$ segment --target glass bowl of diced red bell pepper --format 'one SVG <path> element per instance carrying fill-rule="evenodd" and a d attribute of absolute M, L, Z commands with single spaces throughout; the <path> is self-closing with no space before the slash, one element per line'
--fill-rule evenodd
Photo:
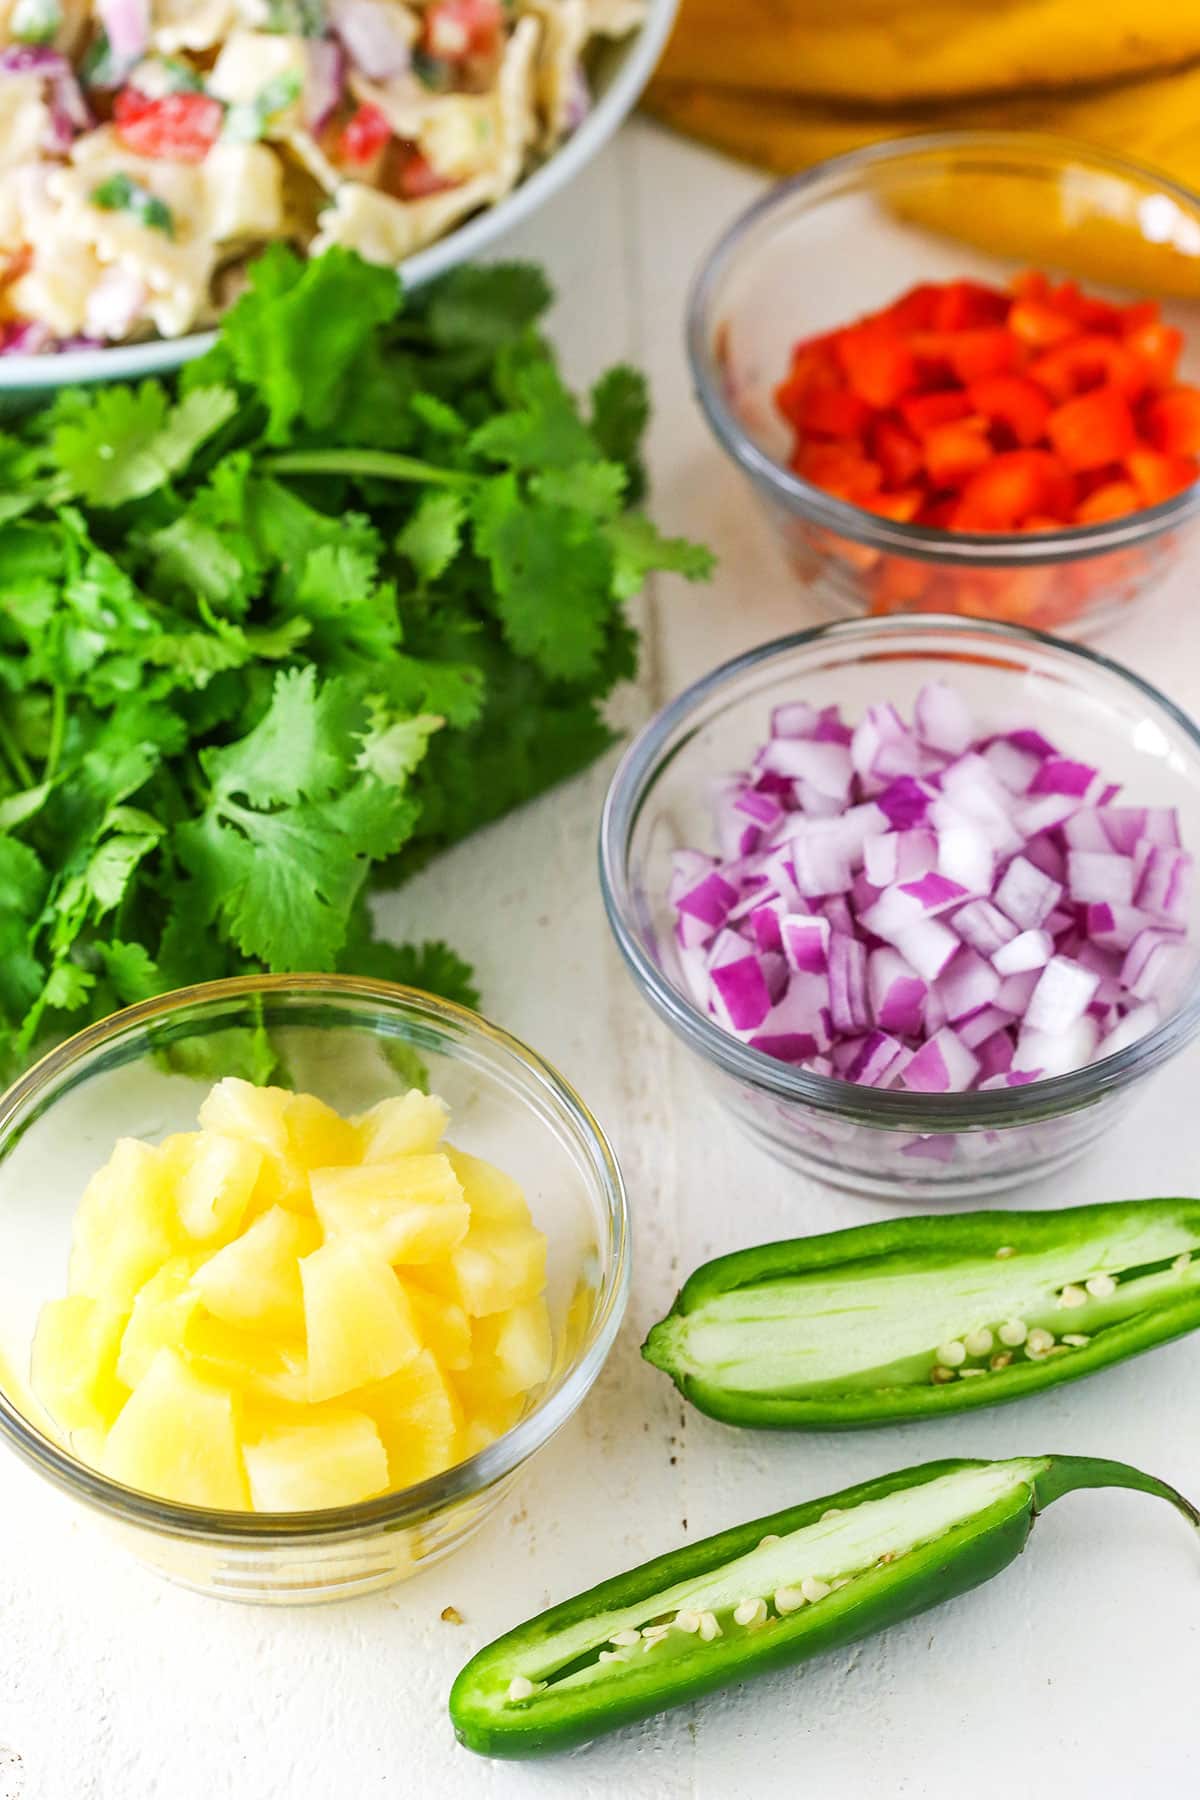
<path fill-rule="evenodd" d="M 840 613 L 948 613 L 1005 620 L 1069 635 L 1088 631 L 1152 588 L 1180 555 L 1200 506 L 1200 196 L 1109 154 L 1035 135 L 955 133 L 880 144 L 824 164 L 771 190 L 728 229 L 700 272 L 689 309 L 689 351 L 698 398 L 719 442 L 755 487 L 799 580 Z"/>

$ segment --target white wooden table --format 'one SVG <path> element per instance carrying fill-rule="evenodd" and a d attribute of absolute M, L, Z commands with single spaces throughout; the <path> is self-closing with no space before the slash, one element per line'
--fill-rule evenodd
<path fill-rule="evenodd" d="M 640 1361 L 637 1345 L 697 1261 L 753 1241 L 867 1220 L 875 1206 L 810 1185 L 746 1145 L 703 1098 L 688 1062 L 633 991 L 607 934 L 594 875 L 594 839 L 609 763 L 486 833 L 384 904 L 385 922 L 400 936 L 442 932 L 477 964 L 487 1009 L 576 1080 L 615 1139 L 637 1220 L 634 1295 L 615 1355 L 581 1414 L 540 1457 L 510 1506 L 459 1557 L 390 1592 L 338 1607 L 272 1612 L 198 1599 L 141 1571 L 9 1455 L 0 1458 L 0 1800 L 550 1800 L 769 1800 L 802 1792 L 813 1800 L 1003 1800 L 1057 1790 L 1089 1800 L 1194 1792 L 1200 1640 L 1200 1554 L 1166 1506 L 1129 1493 L 1077 1495 L 1047 1515 L 1022 1561 L 986 1590 L 851 1650 L 629 1731 L 586 1752 L 537 1764 L 488 1764 L 455 1747 L 444 1709 L 452 1674 L 475 1648 L 533 1610 L 688 1538 L 888 1469 L 951 1453 L 1092 1452 L 1132 1459 L 1200 1496 L 1200 1341 L 1184 1342 L 1088 1383 L 955 1424 L 791 1439 L 731 1431 L 683 1409 L 666 1380 Z M 643 680 L 619 707 L 631 725 L 707 668 L 752 643 L 812 621 L 735 475 L 716 451 L 692 404 L 681 342 L 682 297 L 701 252 L 759 185 L 758 177 L 637 123 L 510 245 L 548 264 L 562 298 L 553 322 L 570 372 L 583 381 L 618 357 L 650 371 L 657 408 L 651 443 L 655 514 L 667 529 L 705 537 L 723 557 L 718 579 L 700 594 L 664 580 L 644 606 Z M 1200 1178 L 1199 1047 L 1180 1059 L 1103 1150 L 1029 1199 L 1071 1201 L 1196 1190 Z M 1195 568 L 1104 646 L 1200 709 Z"/>

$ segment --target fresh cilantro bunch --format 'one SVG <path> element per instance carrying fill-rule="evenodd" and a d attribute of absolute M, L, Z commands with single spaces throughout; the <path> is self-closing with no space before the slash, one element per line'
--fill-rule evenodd
<path fill-rule="evenodd" d="M 335 969 L 393 977 L 471 1001 L 470 971 L 445 945 L 391 946 L 374 938 L 364 890 L 373 866 L 392 860 L 395 874 L 588 763 L 610 740 L 601 705 L 615 684 L 634 672 L 636 644 L 621 607 L 654 568 L 705 576 L 708 553 L 660 534 L 631 504 L 643 491 L 638 446 L 648 411 L 642 379 L 625 367 L 607 373 L 582 410 L 565 387 L 536 322 L 551 298 L 540 272 L 527 266 L 466 267 L 406 302 L 391 274 L 338 249 L 307 263 L 276 247 L 258 261 L 214 348 L 170 387 L 158 382 L 71 391 L 0 438 L 0 1067 L 9 1073 L 64 1030 L 172 986 L 244 971 Z"/>

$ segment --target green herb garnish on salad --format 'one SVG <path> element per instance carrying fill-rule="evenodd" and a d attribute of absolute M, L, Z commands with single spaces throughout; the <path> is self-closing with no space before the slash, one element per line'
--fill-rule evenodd
<path fill-rule="evenodd" d="M 53 1039 L 122 1005 L 184 983 L 253 970 L 337 969 L 406 980 L 470 1001 L 470 969 L 442 944 L 395 946 L 375 938 L 364 890 L 372 869 L 389 860 L 397 878 L 439 849 L 586 765 L 612 741 L 602 702 L 636 667 L 636 640 L 622 605 L 653 569 L 705 577 L 710 555 L 625 509 L 643 490 L 638 446 L 648 411 L 643 380 L 629 368 L 610 369 L 582 408 L 567 390 L 536 322 L 551 299 L 543 276 L 530 266 L 465 267 L 406 301 L 392 274 L 339 249 L 307 264 L 280 247 L 259 259 L 215 346 L 170 387 L 160 382 L 69 390 L 0 437 L 0 1067 L 10 1073 Z"/>
<path fill-rule="evenodd" d="M 169 238 L 174 238 L 174 220 L 167 204 L 124 172 L 114 172 L 92 190 L 90 196 L 91 204 L 104 211 L 128 213 L 145 226 L 162 232 Z"/>

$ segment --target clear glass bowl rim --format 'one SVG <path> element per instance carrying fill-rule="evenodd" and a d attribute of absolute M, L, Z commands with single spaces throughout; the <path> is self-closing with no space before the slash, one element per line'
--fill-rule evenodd
<path fill-rule="evenodd" d="M 631 1268 L 631 1229 L 627 1196 L 620 1169 L 607 1137 L 579 1095 L 551 1064 L 514 1036 L 469 1009 L 409 986 L 347 975 L 296 974 L 235 977 L 174 990 L 110 1015 L 56 1046 L 0 1096 L 0 1157 L 13 1121 L 47 1086 L 93 1054 L 190 1007 L 254 997 L 297 995 L 405 1008 L 435 1023 L 467 1031 L 517 1060 L 526 1076 L 550 1089 L 572 1118 L 591 1154 L 590 1179 L 603 1195 L 608 1218 L 610 1271 L 588 1338 L 556 1389 L 508 1432 L 460 1464 L 402 1490 L 348 1506 L 297 1513 L 244 1513 L 183 1505 L 122 1486 L 83 1464 L 38 1431 L 0 1391 L 0 1433 L 25 1460 L 80 1500 L 123 1521 L 179 1538 L 279 1547 L 346 1538 L 419 1524 L 456 1502 L 475 1497 L 517 1469 L 569 1419 L 595 1381 L 616 1337 L 628 1297 Z"/>
<path fill-rule="evenodd" d="M 625 752 L 611 780 L 602 814 L 599 843 L 601 889 L 610 927 L 638 986 L 674 1031 L 706 1061 L 775 1098 L 876 1127 L 926 1134 L 1022 1125 L 1089 1105 L 1104 1093 L 1118 1090 L 1170 1057 L 1200 1031 L 1200 967 L 1175 1012 L 1128 1048 L 1074 1071 L 1010 1089 L 933 1096 L 864 1087 L 789 1065 L 750 1048 L 704 1015 L 670 983 L 645 948 L 638 930 L 628 878 L 628 854 L 641 810 L 663 769 L 689 740 L 691 723 L 709 702 L 748 673 L 822 643 L 849 641 L 866 657 L 876 650 L 902 650 L 904 643 L 943 629 L 1000 657 L 1032 647 L 1050 651 L 1085 673 L 1095 667 L 1127 684 L 1186 735 L 1200 756 L 1200 726 L 1150 683 L 1104 654 L 1032 629 L 948 614 L 835 621 L 774 639 L 725 662 L 689 686 L 647 723 Z"/>
<path fill-rule="evenodd" d="M 854 180 L 890 166 L 969 151 L 1010 161 L 1022 155 L 1042 162 L 1081 163 L 1109 175 L 1154 186 L 1188 211 L 1200 231 L 1200 195 L 1151 167 L 1072 139 L 1042 133 L 968 130 L 917 135 L 872 144 L 823 161 L 775 185 L 734 219 L 700 266 L 688 298 L 685 333 L 688 358 L 696 398 L 717 440 L 736 463 L 786 510 L 872 548 L 953 566 L 1042 566 L 1089 558 L 1152 539 L 1200 511 L 1200 480 L 1160 504 L 1111 521 L 1036 534 L 960 533 L 886 520 L 818 488 L 770 458 L 752 441 L 726 400 L 720 369 L 713 352 L 713 312 L 722 280 L 735 263 L 746 239 L 766 220 L 802 200 L 810 211 Z"/>

